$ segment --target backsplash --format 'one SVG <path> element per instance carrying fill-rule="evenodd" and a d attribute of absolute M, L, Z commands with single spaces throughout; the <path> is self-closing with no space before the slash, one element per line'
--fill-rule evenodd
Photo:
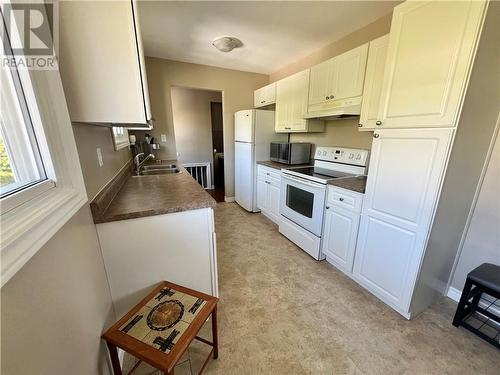
<path fill-rule="evenodd" d="M 313 143 L 314 146 L 338 146 L 371 150 L 373 136 L 373 132 L 367 131 L 359 131 L 358 128 L 359 118 L 353 118 L 347 119 L 327 121 L 325 125 L 325 132 L 317 133 L 298 133 L 290 135 L 290 142 L 308 142 Z M 314 155 L 315 148 L 313 146 L 312 155 Z"/>

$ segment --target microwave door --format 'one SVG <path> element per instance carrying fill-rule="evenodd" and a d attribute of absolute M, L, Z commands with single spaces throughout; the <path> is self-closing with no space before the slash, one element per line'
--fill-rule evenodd
<path fill-rule="evenodd" d="M 282 143 L 284 144 L 280 144 L 280 162 L 288 164 L 290 163 L 290 158 L 289 160 L 290 154 L 290 150 L 291 146 L 290 143 Z"/>

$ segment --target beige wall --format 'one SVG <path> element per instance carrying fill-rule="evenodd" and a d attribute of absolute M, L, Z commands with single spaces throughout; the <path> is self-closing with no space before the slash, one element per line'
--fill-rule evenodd
<path fill-rule="evenodd" d="M 225 167 L 225 194 L 229 197 L 234 196 L 234 113 L 239 110 L 253 108 L 253 91 L 267 84 L 269 77 L 264 75 L 195 64 L 179 62 L 149 57 L 146 60 L 146 64 L 150 97 L 153 117 L 155 118 L 155 127 L 151 134 L 160 141 L 160 134 L 167 134 L 167 143 L 161 143 L 161 148 L 157 153 L 159 158 L 176 159 L 175 139 L 171 100 L 171 87 L 176 86 L 209 90 L 223 91 L 223 112 Z M 133 132 L 141 139 L 144 132 Z"/>
<path fill-rule="evenodd" d="M 385 16 L 350 34 L 338 40 L 333 42 L 313 53 L 287 65 L 279 70 L 271 74 L 269 82 L 273 82 L 300 71 L 354 48 L 388 33 L 389 33 L 392 16 L 392 12 Z"/>
<path fill-rule="evenodd" d="M 73 375 L 108 374 L 107 354 L 100 336 L 105 328 L 115 320 L 110 293 L 95 226 L 88 205 L 84 205 L 37 253 L 1 290 L 1 373 L 8 375 L 69 374 Z M 73 129 L 88 195 L 91 199 L 130 158 L 130 149 L 114 150 L 110 128 L 74 123 Z M 97 147 L 101 148 L 105 166 L 98 168 L 96 152 Z"/>
<path fill-rule="evenodd" d="M 106 127 L 74 123 L 73 128 L 75 138 L 85 183 L 89 200 L 91 200 L 97 193 L 131 158 L 131 153 L 128 147 L 115 152 L 110 128 Z M 101 152 L 103 160 L 103 166 L 99 168 L 96 148 L 101 148 Z"/>
<path fill-rule="evenodd" d="M 1 373 L 7 375 L 75 375 L 104 374 L 108 373 L 106 359 L 105 348 L 100 338 L 104 328 L 115 319 L 110 294 L 95 228 L 89 208 L 86 204 L 76 215 L 59 230 L 1 290 Z"/>
<path fill-rule="evenodd" d="M 389 33 L 392 16 L 392 12 L 368 25 L 342 38 L 303 58 L 288 65 L 276 72 L 270 74 L 270 82 L 274 82 L 287 76 L 310 67 L 379 37 Z M 371 149 L 372 132 L 358 132 L 358 126 L 359 118 L 346 120 L 326 121 L 326 133 L 291 134 L 290 141 L 299 141 L 310 142 L 317 145 L 328 146 L 342 146 L 356 148 Z"/>
<path fill-rule="evenodd" d="M 196 162 L 210 162 L 213 172 L 213 156 L 212 135 L 211 112 L 211 102 L 222 102 L 222 93 L 219 91 L 199 90 L 180 87 L 173 87 L 171 91 L 175 146 L 178 157 L 178 159 L 185 163 Z"/>
<path fill-rule="evenodd" d="M 451 284 L 451 286 L 459 290 L 463 288 L 467 274 L 476 267 L 485 262 L 500 265 L 500 138 L 498 135 L 496 141 L 488 166 L 467 234 L 464 244 Z"/>
<path fill-rule="evenodd" d="M 310 142 L 317 146 L 341 146 L 354 148 L 371 149 L 371 146 L 373 138 L 373 132 L 367 131 L 360 132 L 358 129 L 359 118 L 355 118 L 353 119 L 345 119 L 333 121 L 327 121 L 325 127 L 325 132 L 315 133 L 291 134 L 290 141 L 299 142 Z"/>

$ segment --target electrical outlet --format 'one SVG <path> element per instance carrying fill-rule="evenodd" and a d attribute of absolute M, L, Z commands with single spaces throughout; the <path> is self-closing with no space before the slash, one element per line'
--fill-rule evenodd
<path fill-rule="evenodd" d="M 167 139 L 166 134 L 161 134 L 161 141 L 162 143 L 166 143 L 167 141 Z"/>
<path fill-rule="evenodd" d="M 103 165 L 103 160 L 101 150 L 101 148 L 97 148 L 96 151 L 97 151 L 97 155 L 98 163 L 99 167 L 102 167 Z"/>

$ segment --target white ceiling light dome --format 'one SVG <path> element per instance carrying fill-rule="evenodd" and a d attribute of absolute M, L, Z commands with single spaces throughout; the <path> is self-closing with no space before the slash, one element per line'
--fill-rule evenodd
<path fill-rule="evenodd" d="M 238 38 L 234 37 L 222 36 L 224 37 L 219 37 L 215 39 L 212 41 L 212 45 L 222 52 L 229 52 L 233 50 L 235 48 L 239 48 L 243 46 L 243 43 Z"/>

